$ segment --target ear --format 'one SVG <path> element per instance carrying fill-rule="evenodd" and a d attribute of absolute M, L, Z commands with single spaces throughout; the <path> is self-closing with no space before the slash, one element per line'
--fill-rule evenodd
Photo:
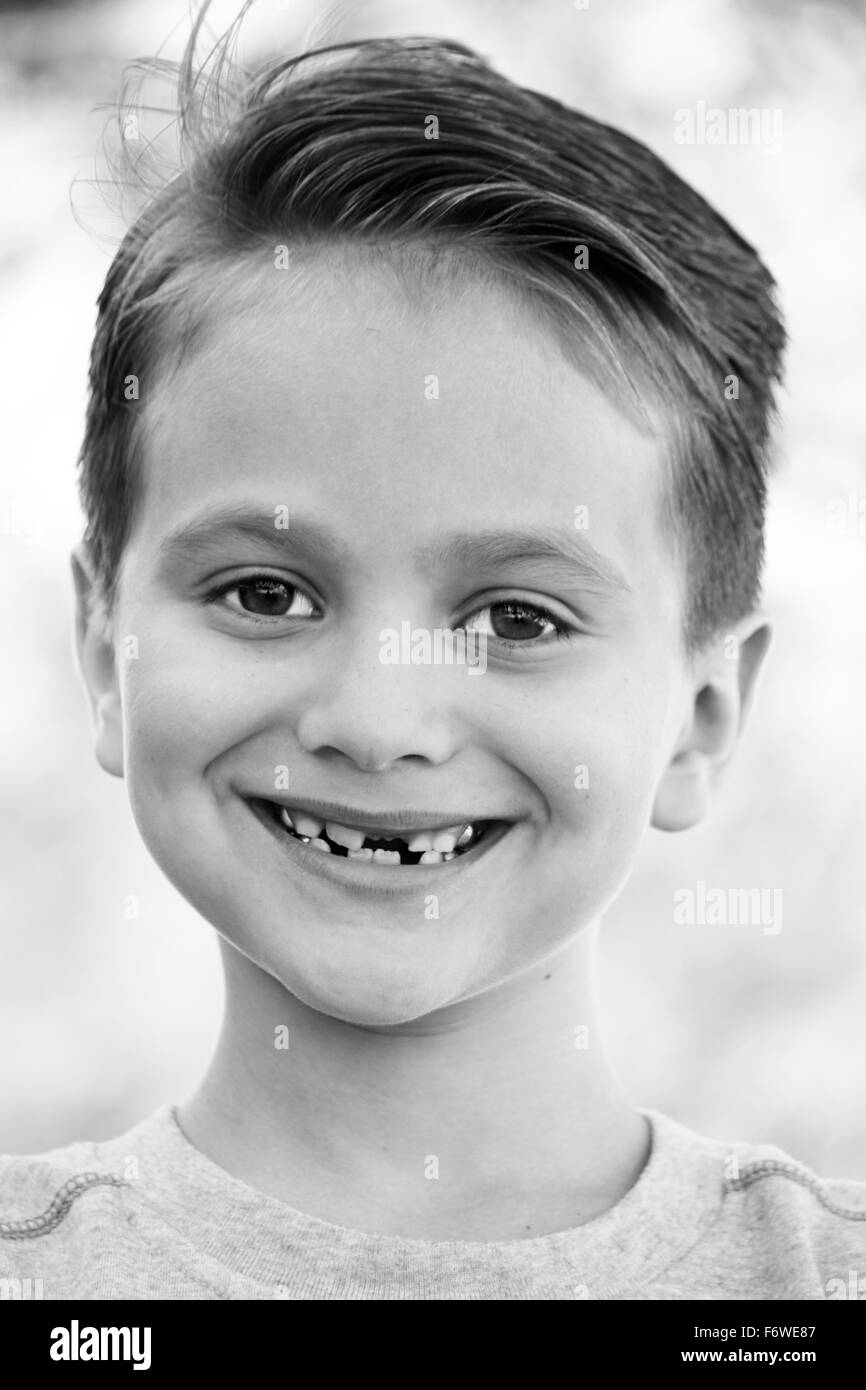
<path fill-rule="evenodd" d="M 114 644 L 108 619 L 86 546 L 81 542 L 71 553 L 71 563 L 76 599 L 75 638 L 79 668 L 85 684 L 89 699 L 96 757 L 103 769 L 117 777 L 123 777 L 123 745 L 120 691 L 117 676 Z"/>
<path fill-rule="evenodd" d="M 698 823 L 706 813 L 713 788 L 734 751 L 744 727 L 771 638 L 771 628 L 764 614 L 753 613 L 712 642 L 694 661 L 689 684 L 689 708 L 674 751 L 658 786 L 650 824 L 667 831 L 685 830 Z"/>

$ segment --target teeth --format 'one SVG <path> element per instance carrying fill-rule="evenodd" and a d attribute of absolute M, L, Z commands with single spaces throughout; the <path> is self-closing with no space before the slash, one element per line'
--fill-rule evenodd
<path fill-rule="evenodd" d="M 438 831 L 421 831 L 409 841 L 408 847 L 411 853 L 432 850 L 442 853 L 451 853 L 457 848 L 463 848 L 470 844 L 475 836 L 474 826 L 469 822 Z"/>
<path fill-rule="evenodd" d="M 291 817 L 294 829 L 300 834 L 313 838 L 320 837 L 325 822 L 302 812 L 296 812 Z"/>
<path fill-rule="evenodd" d="M 358 850 L 362 847 L 365 837 L 364 832 L 336 823 L 328 822 L 325 827 L 328 837 L 335 843 L 340 845 L 348 850 Z"/>
<path fill-rule="evenodd" d="M 449 830 L 440 832 L 435 835 L 432 846 L 433 850 L 442 853 L 449 853 L 454 851 L 457 841 L 457 837 L 455 833 Z"/>
<path fill-rule="evenodd" d="M 421 852 L 433 849 L 433 833 L 428 831 L 416 833 L 408 843 L 408 850 L 411 852 Z"/>
<path fill-rule="evenodd" d="M 380 863 L 397 864 L 401 862 L 400 852 L 396 851 L 363 847 L 367 836 L 365 831 L 335 822 L 323 822 L 318 818 L 301 811 L 292 812 L 283 807 L 280 812 L 282 823 L 305 843 L 311 843 L 322 852 L 331 853 L 331 847 L 322 836 L 323 830 L 332 842 L 346 849 L 347 857 L 367 861 L 372 859 Z M 420 854 L 420 863 L 428 864 L 439 863 L 454 858 L 456 851 L 468 848 L 476 838 L 476 829 L 472 823 L 465 823 L 437 831 L 428 830 L 417 832 L 407 842 L 408 852 Z"/>

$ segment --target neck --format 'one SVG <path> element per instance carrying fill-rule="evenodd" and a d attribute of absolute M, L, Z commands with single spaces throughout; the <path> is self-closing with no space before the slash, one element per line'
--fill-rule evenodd
<path fill-rule="evenodd" d="M 428 1239 L 509 1239 L 580 1225 L 612 1206 L 634 1183 L 647 1157 L 646 1125 L 620 1091 L 604 1056 L 594 1018 L 594 928 L 583 932 L 567 949 L 518 979 L 406 1025 L 378 1029 L 343 1023 L 306 1007 L 234 948 L 224 943 L 226 1016 L 213 1062 L 197 1093 L 178 1111 L 181 1125 L 193 1143 L 236 1178 L 320 1219 L 373 1232 Z"/>

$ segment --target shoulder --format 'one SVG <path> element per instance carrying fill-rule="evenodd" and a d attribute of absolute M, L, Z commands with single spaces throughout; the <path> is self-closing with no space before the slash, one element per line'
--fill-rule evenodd
<path fill-rule="evenodd" d="M 707 1281 L 711 1296 L 718 1296 L 713 1271 L 724 1270 L 728 1296 L 747 1298 L 866 1298 L 866 1181 L 822 1177 L 807 1165 L 774 1145 L 737 1141 L 727 1142 L 696 1135 L 670 1119 L 659 1115 L 658 1120 L 683 1155 L 690 1150 L 713 1196 L 703 1233 L 686 1258 L 698 1285 Z"/>
<path fill-rule="evenodd" d="M 762 1233 L 780 1254 L 801 1255 L 808 1251 L 826 1297 L 848 1297 L 851 1271 L 863 1284 L 862 1293 L 852 1295 L 866 1298 L 866 1182 L 821 1176 L 794 1157 L 774 1147 L 742 1145 L 735 1165 L 726 1178 L 727 1203 L 740 1205 L 757 1234 Z"/>
<path fill-rule="evenodd" d="M 137 1137 L 148 1135 L 153 1123 L 148 1120 L 119 1138 L 100 1142 L 78 1142 L 38 1154 L 0 1155 L 0 1298 L 93 1297 L 94 1275 L 106 1262 L 113 1267 L 134 1260 L 134 1233 L 131 1226 L 136 1169 L 142 1159 Z"/>
<path fill-rule="evenodd" d="M 124 1183 L 122 1166 L 111 1151 L 113 1146 L 90 1142 L 79 1142 L 39 1154 L 23 1155 L 0 1155 L 0 1242 L 48 1233 L 66 1219 L 74 1206 L 88 1192 L 102 1188 L 116 1188 Z"/>

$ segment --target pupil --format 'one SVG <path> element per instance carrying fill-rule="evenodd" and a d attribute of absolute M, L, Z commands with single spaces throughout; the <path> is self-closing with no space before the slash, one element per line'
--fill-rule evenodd
<path fill-rule="evenodd" d="M 515 604 L 501 604 L 491 610 L 491 622 L 496 636 L 509 640 L 536 637 L 544 627 L 544 621 L 530 608 Z"/>
<path fill-rule="evenodd" d="M 288 585 L 281 581 L 262 579 L 238 585 L 238 592 L 242 607 L 248 612 L 268 616 L 282 616 L 291 605 L 291 597 Z"/>

